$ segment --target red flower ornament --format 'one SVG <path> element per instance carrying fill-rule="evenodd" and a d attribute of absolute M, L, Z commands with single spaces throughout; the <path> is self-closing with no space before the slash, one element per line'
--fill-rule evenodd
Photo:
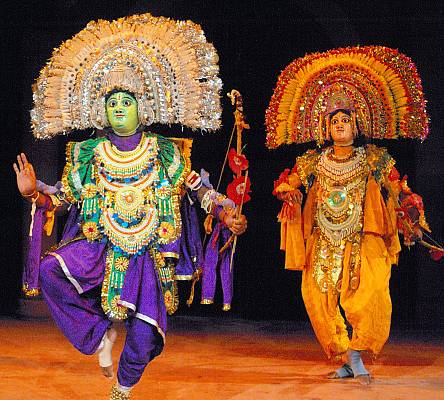
<path fill-rule="evenodd" d="M 245 179 L 245 176 L 239 176 L 230 183 L 227 188 L 227 194 L 230 199 L 237 205 L 241 204 L 243 198 L 243 203 L 247 202 L 252 198 L 247 194 L 251 192 L 250 187 L 250 182 L 249 178 Z"/>
<path fill-rule="evenodd" d="M 231 148 L 228 154 L 228 157 L 229 165 L 234 174 L 239 175 L 241 171 L 245 170 L 249 167 L 249 163 L 247 159 L 244 155 L 240 154 L 238 154 L 234 148 Z"/>

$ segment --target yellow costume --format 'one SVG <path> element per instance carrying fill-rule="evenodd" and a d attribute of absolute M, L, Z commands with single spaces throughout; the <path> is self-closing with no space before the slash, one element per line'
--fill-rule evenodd
<path fill-rule="evenodd" d="M 310 151 L 297 159 L 293 174 L 289 175 L 288 180 L 275 188 L 277 193 L 294 189 L 291 182 L 300 180 L 307 190 L 307 199 L 302 213 L 300 204 L 292 205 L 285 203 L 279 216 L 281 224 L 281 249 L 286 252 L 285 269 L 303 270 L 302 294 L 307 311 L 318 339 L 329 358 L 342 354 L 350 347 L 359 350 L 367 350 L 377 355 L 388 337 L 391 317 L 391 304 L 388 285 L 391 265 L 396 264 L 400 248 L 394 206 L 396 199 L 390 198 L 384 201 L 381 190 L 398 195 L 399 182 L 387 179 L 394 162 L 384 149 L 369 145 L 364 148 L 356 148 L 363 153 L 361 170 L 345 182 L 338 177 L 332 183 L 330 192 L 323 190 L 321 182 L 326 179 L 319 164 L 323 156 L 330 154 L 329 148 L 322 152 Z M 325 222 L 322 217 L 322 205 L 331 200 L 331 196 L 339 197 L 340 213 L 345 214 L 340 224 L 340 231 L 347 233 L 335 243 L 324 230 Z M 337 192 L 337 188 L 343 188 L 344 183 L 363 187 L 363 198 L 342 199 Z M 353 328 L 351 342 L 348 337 L 344 321 L 339 309 L 339 302 Z M 356 214 L 349 211 L 359 209 Z"/>
<path fill-rule="evenodd" d="M 389 282 L 392 265 L 397 263 L 400 247 L 398 228 L 403 234 L 405 244 L 413 244 L 419 238 L 414 233 L 427 228 L 424 218 L 421 199 L 400 182 L 393 160 L 385 149 L 370 145 L 355 147 L 354 139 L 361 135 L 373 139 L 426 138 L 428 133 L 428 121 L 421 81 L 412 60 L 396 50 L 380 46 L 338 48 L 327 52 L 309 54 L 290 63 L 280 75 L 266 114 L 267 148 L 274 149 L 284 144 L 315 142 L 320 146 L 333 138 L 334 146 L 308 151 L 296 160 L 296 164 L 292 171 L 286 170 L 275 184 L 274 192 L 284 203 L 278 219 L 281 223 L 281 249 L 285 251 L 285 269 L 303 270 L 302 296 L 315 333 L 329 359 L 339 357 L 347 352 L 347 363 L 328 377 L 335 378 L 359 377 L 362 384 L 370 383 L 370 375 L 362 363 L 360 352 L 366 350 L 377 356 L 389 335 L 392 306 L 389 291 Z M 297 189 L 304 185 L 307 195 L 303 211 L 299 202 L 302 195 Z M 354 331 L 349 339 L 340 306 Z"/>

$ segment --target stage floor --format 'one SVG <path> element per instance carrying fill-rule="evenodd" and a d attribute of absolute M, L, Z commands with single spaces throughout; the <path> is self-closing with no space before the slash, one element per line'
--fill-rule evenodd
<path fill-rule="evenodd" d="M 217 400 L 323 399 L 363 400 L 370 399 L 399 400 L 404 399 L 427 400 L 444 399 L 444 340 L 436 333 L 413 334 L 394 332 L 379 359 L 373 364 L 365 359 L 374 379 L 370 387 L 362 387 L 352 379 L 337 381 L 328 380 L 323 377 L 336 366 L 326 361 L 310 329 L 293 322 L 256 322 L 224 318 L 179 317 L 171 318 L 165 351 L 149 365 L 141 381 L 134 390 L 134 400 L 156 399 Z M 106 399 L 112 382 L 101 376 L 95 356 L 83 356 L 72 347 L 50 320 L 26 320 L 0 319 L 0 400 Z M 123 332 L 119 327 L 120 335 L 113 355 L 116 364 L 123 342 Z"/>

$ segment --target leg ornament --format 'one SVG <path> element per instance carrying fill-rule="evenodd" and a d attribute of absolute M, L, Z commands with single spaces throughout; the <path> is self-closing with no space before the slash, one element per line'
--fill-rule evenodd
<path fill-rule="evenodd" d="M 116 382 L 111 389 L 110 400 L 130 400 L 131 398 L 131 394 L 130 390 L 122 390 L 120 389 L 120 385 Z"/>

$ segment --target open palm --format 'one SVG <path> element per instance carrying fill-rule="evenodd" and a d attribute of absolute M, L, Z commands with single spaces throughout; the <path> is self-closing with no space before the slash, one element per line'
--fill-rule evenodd
<path fill-rule="evenodd" d="M 35 192 L 36 188 L 36 178 L 34 170 L 32 164 L 28 162 L 25 154 L 23 152 L 17 156 L 17 164 L 15 163 L 13 164 L 13 168 L 16 174 L 17 180 L 17 185 L 20 192 L 23 196 L 28 196 Z"/>

